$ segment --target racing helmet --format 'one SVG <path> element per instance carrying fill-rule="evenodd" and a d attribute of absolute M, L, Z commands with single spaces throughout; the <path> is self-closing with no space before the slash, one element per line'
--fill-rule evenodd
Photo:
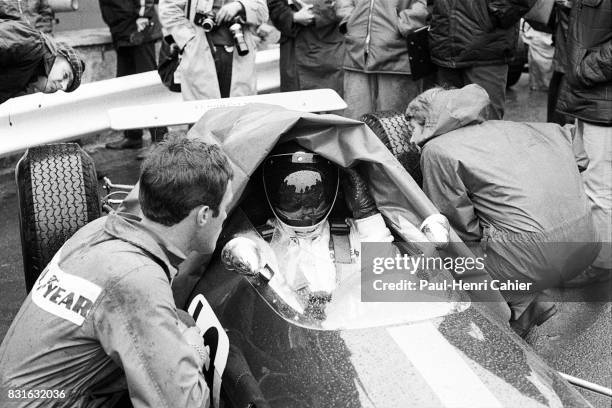
<path fill-rule="evenodd" d="M 337 165 L 316 153 L 302 147 L 294 142 L 288 142 L 277 146 L 264 161 L 262 174 L 265 193 L 269 205 L 278 221 L 296 231 L 301 232 L 308 232 L 313 230 L 325 220 L 331 211 L 337 196 L 339 184 L 339 169 Z"/>

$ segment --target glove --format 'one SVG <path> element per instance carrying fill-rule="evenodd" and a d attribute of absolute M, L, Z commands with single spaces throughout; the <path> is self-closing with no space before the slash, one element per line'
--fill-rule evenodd
<path fill-rule="evenodd" d="M 373 199 L 369 193 L 367 185 L 362 176 L 358 173 L 356 169 L 348 168 L 345 170 L 344 181 L 342 184 L 346 202 L 349 209 L 352 213 L 354 219 L 360 219 L 369 217 L 378 213 L 377 208 Z"/>
<path fill-rule="evenodd" d="M 450 237 L 448 220 L 443 214 L 433 214 L 426 218 L 421 225 L 420 229 L 431 243 L 435 243 L 436 249 L 443 249 L 448 245 Z"/>

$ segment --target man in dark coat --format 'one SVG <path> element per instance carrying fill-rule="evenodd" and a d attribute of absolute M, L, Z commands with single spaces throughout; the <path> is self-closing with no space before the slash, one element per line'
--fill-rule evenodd
<path fill-rule="evenodd" d="M 151 71 L 157 69 L 155 50 L 155 42 L 161 38 L 161 26 L 155 8 L 155 0 L 99 0 L 103 20 L 109 26 L 117 56 L 117 77 Z M 124 131 L 124 139 L 105 144 L 108 149 L 133 149 L 142 147 L 142 129 Z M 161 139 L 166 132 L 166 128 L 150 128 L 153 141 Z"/>
<path fill-rule="evenodd" d="M 552 122 L 560 124 L 562 126 L 567 123 L 566 117 L 556 111 L 556 107 L 559 95 L 560 87 L 562 79 L 567 69 L 566 65 L 568 61 L 567 48 L 567 37 L 569 29 L 569 16 L 572 4 L 572 0 L 555 0 L 555 4 L 553 9 L 555 25 L 553 36 L 553 44 L 555 49 L 553 60 L 553 72 L 549 86 L 547 106 L 547 122 Z"/>
<path fill-rule="evenodd" d="M 571 13 L 567 47 L 569 59 L 557 107 L 560 112 L 577 119 L 577 137 L 582 140 L 588 161 L 587 169 L 582 173 L 586 193 L 589 198 L 595 223 L 599 231 L 602 249 L 592 266 L 590 278 L 601 279 L 609 279 L 612 271 L 612 80 L 612 0 L 579 0 L 574 3 Z"/>
<path fill-rule="evenodd" d="M 26 22 L 18 18 L 0 14 L 0 104 L 11 98 L 34 92 L 52 93 L 60 90 L 71 92 L 79 87 L 85 64 L 70 46 L 56 41 L 32 27 Z"/>
<path fill-rule="evenodd" d="M 0 14 L 15 16 L 25 21 L 38 30 L 50 35 L 53 31 L 55 16 L 54 11 L 50 6 L 48 0 L 0 0 Z"/>
<path fill-rule="evenodd" d="M 326 88 L 332 88 L 341 95 L 343 94 L 343 73 L 342 64 L 344 56 L 344 38 L 338 29 L 339 20 L 336 16 L 333 6 L 333 2 L 329 0 L 304 1 L 268 0 L 268 6 L 271 20 L 277 29 L 281 32 L 280 49 L 281 92 Z"/>
<path fill-rule="evenodd" d="M 476 0 L 466 1 L 444 0 L 434 0 L 429 41 L 432 61 L 438 66 L 437 85 L 460 88 L 470 83 L 476 83 L 486 90 L 491 100 L 493 119 L 503 119 L 508 63 L 513 57 L 517 41 L 519 19 L 534 5 L 535 0 Z"/>

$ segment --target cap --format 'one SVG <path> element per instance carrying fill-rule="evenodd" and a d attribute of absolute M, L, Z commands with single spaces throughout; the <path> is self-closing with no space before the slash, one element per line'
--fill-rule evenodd
<path fill-rule="evenodd" d="M 67 59 L 72 69 L 73 73 L 73 79 L 71 83 L 67 86 L 66 92 L 71 92 L 75 90 L 80 86 L 82 75 L 85 69 L 85 64 L 83 60 L 72 47 L 67 44 L 62 42 L 59 42 L 56 44 L 58 53 L 62 56 Z"/>

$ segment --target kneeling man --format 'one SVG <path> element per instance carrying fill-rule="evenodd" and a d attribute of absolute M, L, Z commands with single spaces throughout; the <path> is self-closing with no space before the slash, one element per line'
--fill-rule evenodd
<path fill-rule="evenodd" d="M 541 324 L 555 313 L 554 304 L 537 297 L 541 290 L 555 286 L 575 276 L 591 264 L 600 249 L 583 185 L 571 148 L 572 132 L 555 124 L 485 120 L 491 103 L 484 88 L 472 84 L 460 89 L 448 90 L 437 88 L 426 91 L 411 102 L 406 111 L 412 134 L 412 141 L 422 147 L 421 163 L 425 192 L 465 242 L 478 241 L 486 256 L 486 268 L 494 279 L 515 284 L 508 287 L 521 287 L 515 283 L 531 283 L 530 290 L 508 290 L 502 291 L 512 310 L 512 325 L 519 334 L 524 335 L 536 324 Z"/>
<path fill-rule="evenodd" d="M 13 322 L 0 348 L 0 407 L 32 407 L 55 406 L 78 407 L 114 406 L 127 385 L 133 407 L 208 407 L 210 398 L 202 367 L 207 357 L 202 338 L 195 327 L 188 328 L 178 316 L 170 285 L 179 262 L 191 251 L 210 253 L 214 250 L 232 195 L 233 171 L 226 156 L 219 147 L 195 140 L 178 139 L 162 142 L 144 162 L 140 179 L 139 201 L 144 217 L 140 219 L 123 213 L 112 213 L 85 226 L 66 242 L 41 274 Z"/>

